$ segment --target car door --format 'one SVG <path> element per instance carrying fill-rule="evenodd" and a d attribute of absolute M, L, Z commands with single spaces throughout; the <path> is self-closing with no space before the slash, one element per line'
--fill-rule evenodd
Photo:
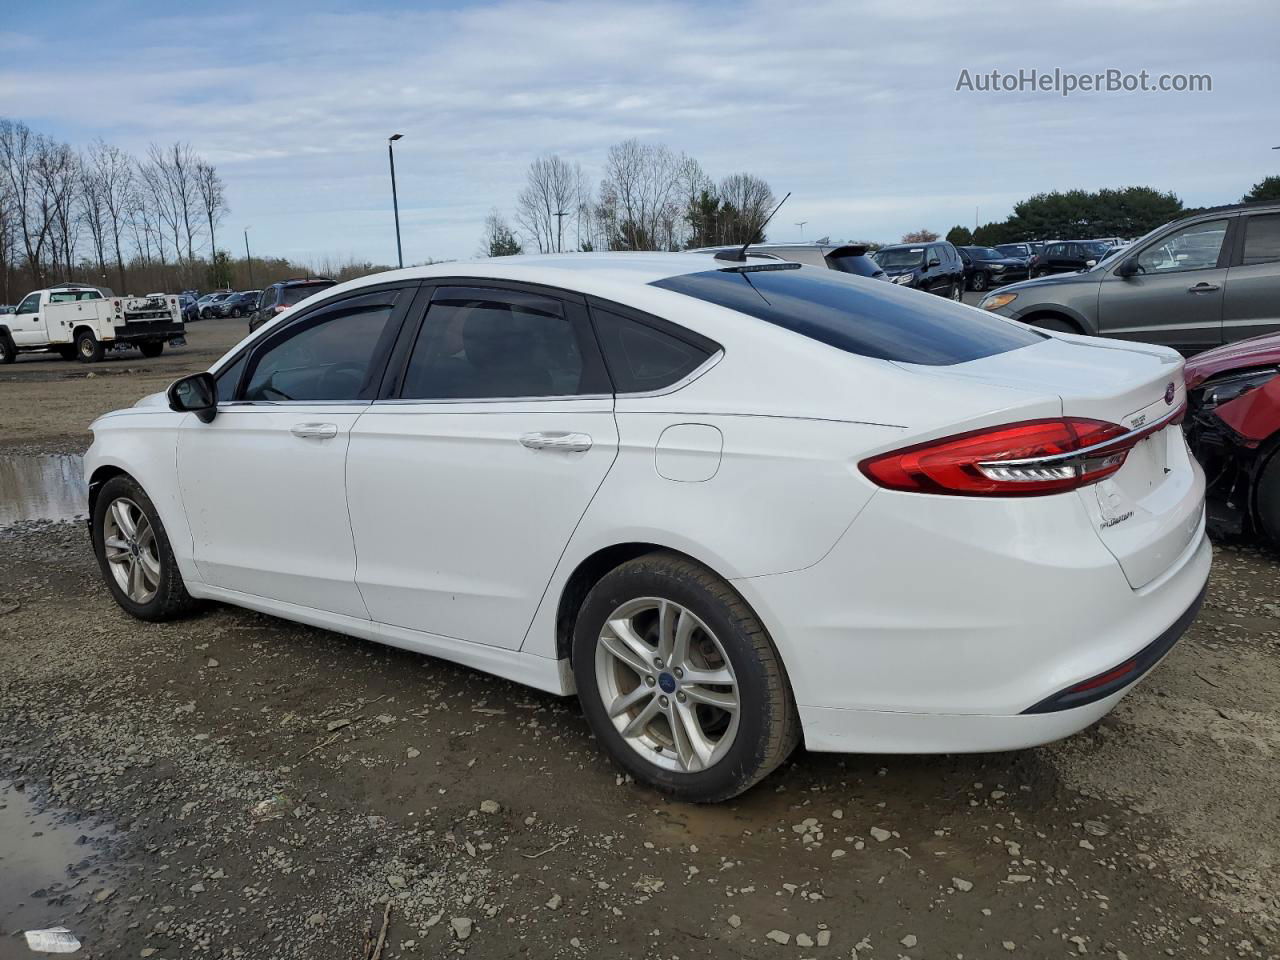
<path fill-rule="evenodd" d="M 232 361 L 219 381 L 218 415 L 207 424 L 189 415 L 178 435 L 178 476 L 193 541 L 194 559 L 203 579 L 212 586 L 350 617 L 367 618 L 367 611 L 355 583 L 355 555 L 347 509 L 345 469 L 351 429 L 377 392 L 390 348 L 417 284 L 356 291 L 318 305 L 250 347 L 246 354 Z"/>
<path fill-rule="evenodd" d="M 347 468 L 350 513 L 357 557 L 356 580 L 374 621 L 452 639 L 512 649 L 519 647 L 565 545 L 617 456 L 617 438 L 611 386 L 581 297 L 514 285 L 462 280 L 423 288 L 429 299 L 385 398 L 375 402 L 354 426 Z"/>
<path fill-rule="evenodd" d="M 1280 331 L 1280 213 L 1244 215 L 1239 222 L 1240 241 L 1235 245 L 1241 250 L 1228 269 L 1223 304 L 1222 338 L 1227 342 Z"/>
<path fill-rule="evenodd" d="M 1228 232 L 1234 218 L 1226 217 L 1180 227 L 1150 242 L 1144 248 L 1106 268 L 1099 287 L 1098 316 L 1100 333 L 1105 336 L 1163 344 L 1189 353 L 1215 346 L 1222 342 L 1223 288 L 1227 280 Z M 1131 259 L 1137 264 L 1137 274 L 1120 276 L 1116 271 Z"/>
<path fill-rule="evenodd" d="M 14 314 L 6 318 L 14 344 L 19 347 L 26 345 L 37 345 L 47 342 L 47 334 L 39 311 L 40 293 L 32 293 L 23 299 L 16 309 Z"/>

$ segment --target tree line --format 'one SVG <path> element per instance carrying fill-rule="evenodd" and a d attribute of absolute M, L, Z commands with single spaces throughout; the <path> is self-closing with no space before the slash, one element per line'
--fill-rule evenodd
<path fill-rule="evenodd" d="M 606 250 L 668 251 L 763 240 L 763 224 L 777 201 L 767 181 L 748 172 L 730 174 L 716 182 L 694 158 L 661 144 L 630 139 L 609 147 L 600 183 L 595 185 L 579 163 L 553 154 L 535 158 L 527 169 L 525 185 L 515 199 L 514 225 L 496 208 L 487 216 L 479 252 L 485 256 L 499 256 L 535 250 L 540 253 Z"/>
<path fill-rule="evenodd" d="M 216 228 L 228 210 L 223 182 L 215 167 L 182 141 L 164 147 L 153 143 L 143 158 L 98 139 L 82 152 L 21 122 L 0 118 L 0 302 L 10 303 L 25 290 L 72 279 L 111 287 L 120 292 L 144 293 L 143 287 L 170 290 L 218 279 L 208 277 L 210 266 L 226 259 L 217 257 Z"/>

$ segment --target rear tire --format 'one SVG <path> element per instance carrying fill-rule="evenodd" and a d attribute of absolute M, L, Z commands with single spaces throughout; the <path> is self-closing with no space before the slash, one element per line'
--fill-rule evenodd
<path fill-rule="evenodd" d="M 16 349 L 10 337 L 6 334 L 0 334 L 0 365 L 14 363 L 16 360 Z"/>
<path fill-rule="evenodd" d="M 139 619 L 156 622 L 174 619 L 194 609 L 198 605 L 186 590 L 166 533 L 152 501 L 132 477 L 121 474 L 107 481 L 99 492 L 94 507 L 91 530 L 93 547 L 104 579 L 114 599 L 129 614 Z"/>
<path fill-rule="evenodd" d="M 1256 514 L 1261 534 L 1269 540 L 1273 547 L 1280 549 L 1280 450 L 1274 451 L 1259 474 L 1255 489 Z"/>
<path fill-rule="evenodd" d="M 145 342 L 138 345 L 142 355 L 146 358 L 155 358 L 162 355 L 164 348 L 164 342 Z"/>
<path fill-rule="evenodd" d="M 662 792 L 690 802 L 716 802 L 738 795 L 768 775 L 790 755 L 801 737 L 799 720 L 783 665 L 765 629 L 740 596 L 728 584 L 705 567 L 679 555 L 659 551 L 627 562 L 604 576 L 587 595 L 576 621 L 573 644 L 573 667 L 580 701 L 592 732 L 622 769 Z"/>
<path fill-rule="evenodd" d="M 81 330 L 75 336 L 74 342 L 77 358 L 83 363 L 95 363 L 101 361 L 104 355 L 104 349 L 102 344 L 90 330 Z"/>

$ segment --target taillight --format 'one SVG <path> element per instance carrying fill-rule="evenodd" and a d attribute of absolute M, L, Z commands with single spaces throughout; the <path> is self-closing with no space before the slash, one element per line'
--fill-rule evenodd
<path fill-rule="evenodd" d="M 1022 496 L 1063 492 L 1096 482 L 1119 471 L 1128 453 L 1147 431 L 1128 432 L 1121 425 L 1083 418 L 1066 418 L 1029 421 L 979 430 L 916 445 L 863 460 L 859 467 L 864 474 L 879 486 L 901 491 L 968 496 Z"/>

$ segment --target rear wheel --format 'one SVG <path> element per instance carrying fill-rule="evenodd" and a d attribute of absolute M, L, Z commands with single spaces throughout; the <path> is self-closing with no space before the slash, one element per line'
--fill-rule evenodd
<path fill-rule="evenodd" d="M 1273 546 L 1280 548 L 1280 449 L 1271 455 L 1259 475 L 1255 490 L 1256 511 L 1261 533 L 1270 540 Z"/>
<path fill-rule="evenodd" d="M 91 331 L 86 329 L 78 332 L 75 337 L 74 344 L 77 358 L 82 362 L 92 363 L 101 361 L 104 355 L 104 349 L 102 344 Z"/>
<path fill-rule="evenodd" d="M 158 357 L 163 353 L 164 347 L 164 342 L 145 342 L 138 345 L 143 356 L 147 358 L 154 358 Z"/>
<path fill-rule="evenodd" d="M 575 625 L 573 664 L 580 699 L 590 727 L 617 763 L 634 777 L 683 800 L 712 803 L 743 792 L 770 773 L 791 753 L 799 739 L 799 721 L 782 664 L 763 626 L 738 595 L 725 582 L 703 566 L 672 553 L 654 553 L 623 564 L 602 578 L 587 596 Z"/>
<path fill-rule="evenodd" d="M 16 358 L 16 350 L 11 340 L 7 334 L 0 333 L 0 364 L 9 364 L 15 362 Z"/>
<path fill-rule="evenodd" d="M 186 591 L 164 528 L 150 498 L 134 479 L 120 474 L 106 482 L 96 498 L 92 520 L 93 545 L 102 574 L 113 597 L 124 610 L 140 620 L 157 621 L 172 619 L 194 608 L 195 602 Z"/>

